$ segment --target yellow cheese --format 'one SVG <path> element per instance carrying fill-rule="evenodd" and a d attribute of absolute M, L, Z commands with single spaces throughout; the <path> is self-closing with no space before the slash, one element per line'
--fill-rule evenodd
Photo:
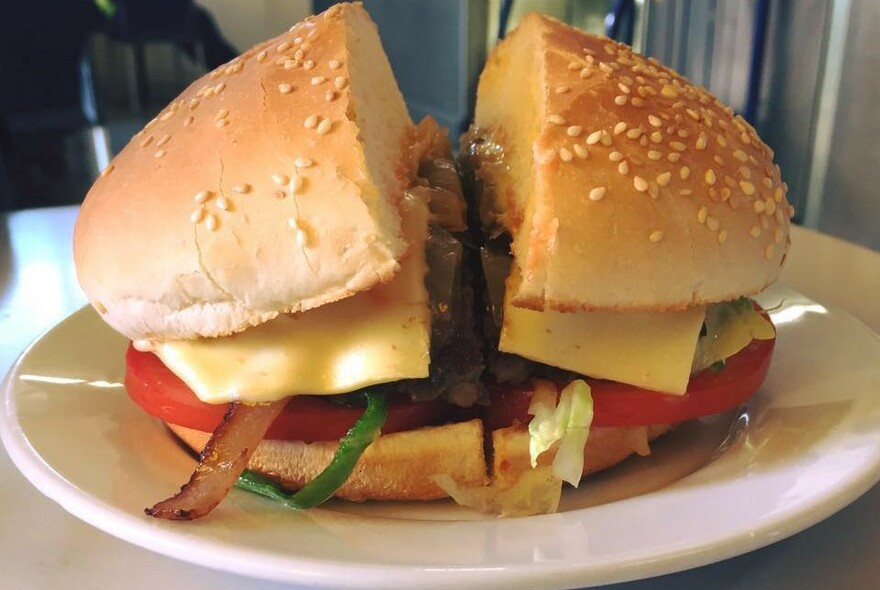
<path fill-rule="evenodd" d="M 684 393 L 689 379 L 697 341 L 705 313 L 705 307 L 696 307 L 681 311 L 659 312 L 619 312 L 611 311 L 568 313 L 549 311 L 540 312 L 513 307 L 506 299 L 504 309 L 504 319 L 499 346 L 500 350 L 584 375 L 626 383 L 648 389 L 679 394 Z"/>
<path fill-rule="evenodd" d="M 403 214 L 403 230 L 410 247 L 397 275 L 388 283 L 332 304 L 297 314 L 286 314 L 262 325 L 228 337 L 159 343 L 155 351 L 165 364 L 191 388 L 201 400 L 210 403 L 224 403 L 230 401 L 265 402 L 299 394 L 326 395 L 350 392 L 366 386 L 408 378 L 428 377 L 430 317 L 424 279 L 426 270 L 424 248 L 427 223 L 427 211 L 424 202 L 408 199 Z"/>

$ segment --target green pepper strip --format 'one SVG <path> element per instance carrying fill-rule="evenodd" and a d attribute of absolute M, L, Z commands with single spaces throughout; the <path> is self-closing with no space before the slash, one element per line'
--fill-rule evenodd
<path fill-rule="evenodd" d="M 296 493 L 288 494 L 281 490 L 275 482 L 266 477 L 248 470 L 243 471 L 236 484 L 239 488 L 277 500 L 289 507 L 298 510 L 312 508 L 328 500 L 348 479 L 365 449 L 378 438 L 387 416 L 387 401 L 384 395 L 366 392 L 367 405 L 366 410 L 340 441 L 337 449 L 330 463 L 321 473 Z"/>

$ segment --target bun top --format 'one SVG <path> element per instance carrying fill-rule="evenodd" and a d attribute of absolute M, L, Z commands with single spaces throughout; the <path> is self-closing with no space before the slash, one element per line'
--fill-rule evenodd
<path fill-rule="evenodd" d="M 195 82 L 134 137 L 97 180 L 85 199 L 74 233 L 74 254 L 79 280 L 91 302 L 109 324 L 132 339 L 180 339 L 226 335 L 266 321 L 281 313 L 303 311 L 341 299 L 392 278 L 407 247 L 401 233 L 398 203 L 414 172 L 408 152 L 414 130 L 374 25 L 360 5 L 343 4 L 294 26 L 290 31 L 253 48 Z"/>
<path fill-rule="evenodd" d="M 511 234 L 516 271 L 507 286 L 515 306 L 566 311 L 597 309 L 676 309 L 756 293 L 777 278 L 789 244 L 789 219 L 793 213 L 771 150 L 759 139 L 754 129 L 717 99 L 658 62 L 635 54 L 628 46 L 582 32 L 547 17 L 532 14 L 492 51 L 479 82 L 474 129 L 469 136 L 485 191 L 481 209 L 484 224 Z"/>

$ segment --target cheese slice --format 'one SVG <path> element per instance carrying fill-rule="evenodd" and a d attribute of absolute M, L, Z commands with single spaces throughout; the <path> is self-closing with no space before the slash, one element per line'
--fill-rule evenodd
<path fill-rule="evenodd" d="M 167 366 L 191 388 L 200 400 L 209 403 L 223 403 L 231 401 L 267 402 L 293 395 L 328 395 L 349 392 L 366 386 L 408 378 L 428 377 L 429 359 L 430 314 L 424 280 L 426 270 L 424 245 L 426 237 L 428 213 L 423 201 L 407 198 L 402 214 L 403 230 L 410 247 L 399 271 L 390 282 L 335 303 L 302 313 L 282 315 L 269 322 L 228 337 L 158 343 L 154 350 Z"/>
<path fill-rule="evenodd" d="M 608 311 L 569 313 L 527 310 L 512 306 L 506 296 L 499 350 L 588 376 L 626 383 L 647 389 L 678 394 L 684 393 L 690 377 L 697 341 L 705 315 L 705 307 L 695 307 L 682 311 L 654 312 L 647 311 L 625 312 Z"/>

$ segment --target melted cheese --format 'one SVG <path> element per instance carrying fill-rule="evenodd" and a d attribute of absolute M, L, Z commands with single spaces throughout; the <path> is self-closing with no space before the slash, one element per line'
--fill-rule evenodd
<path fill-rule="evenodd" d="M 548 311 L 540 312 L 513 307 L 507 299 L 504 308 L 504 319 L 499 346 L 500 350 L 584 375 L 626 383 L 653 390 L 679 394 L 684 393 L 690 376 L 698 337 L 705 315 L 705 307 L 696 307 L 682 311 L 660 312 L 618 312 L 610 311 L 571 313 Z"/>
<path fill-rule="evenodd" d="M 282 315 L 272 321 L 228 337 L 159 343 L 155 351 L 165 364 L 193 390 L 201 401 L 212 403 L 224 403 L 230 401 L 267 402 L 298 394 L 326 395 L 350 392 L 366 386 L 408 378 L 428 377 L 430 317 L 424 279 L 426 270 L 424 248 L 428 213 L 423 202 L 409 199 L 403 213 L 403 228 L 410 250 L 392 281 L 338 302 L 302 313 Z"/>

